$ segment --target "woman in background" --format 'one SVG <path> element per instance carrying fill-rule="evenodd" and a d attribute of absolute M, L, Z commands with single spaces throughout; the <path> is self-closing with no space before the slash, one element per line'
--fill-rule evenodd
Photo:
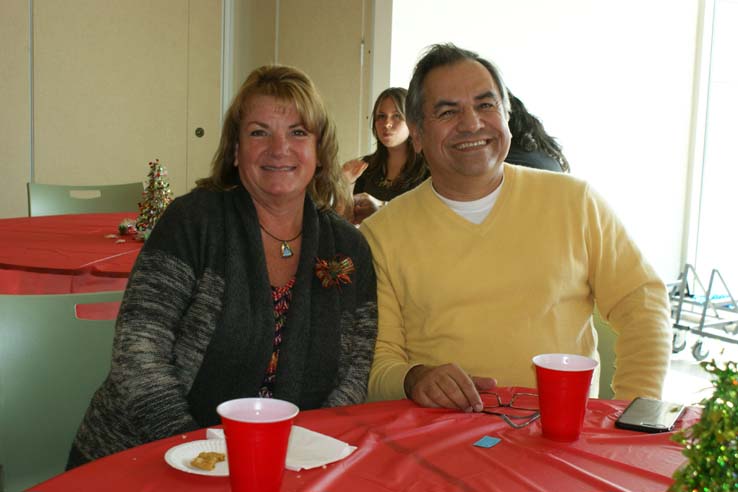
<path fill-rule="evenodd" d="M 303 410 L 364 402 L 377 329 L 375 277 L 369 247 L 357 229 L 330 209 L 347 195 L 337 155 L 334 127 L 311 80 L 300 70 L 282 66 L 260 67 L 249 75 L 227 112 L 210 177 L 198 181 L 196 189 L 170 203 L 138 256 L 117 318 L 110 374 L 93 397 L 70 452 L 68 468 L 147 442 L 220 423 L 215 406 L 227 400 L 244 397 L 274 397 L 293 402 Z"/>
<path fill-rule="evenodd" d="M 520 99 L 513 95 L 508 89 L 511 108 L 508 125 L 512 135 L 510 149 L 505 161 L 512 164 L 522 165 L 528 167 L 559 172 L 570 172 L 569 164 L 562 152 L 562 148 L 554 138 L 547 134 L 540 120 L 530 113 Z"/>
<path fill-rule="evenodd" d="M 377 141 L 377 147 L 375 153 L 345 163 L 343 167 L 344 176 L 352 188 L 354 200 L 353 213 L 350 218 L 357 224 L 377 210 L 386 202 L 418 185 L 430 175 L 422 156 L 414 151 L 405 119 L 405 101 L 408 90 L 397 87 L 392 87 L 383 91 L 376 99 L 372 113 L 372 132 Z"/>

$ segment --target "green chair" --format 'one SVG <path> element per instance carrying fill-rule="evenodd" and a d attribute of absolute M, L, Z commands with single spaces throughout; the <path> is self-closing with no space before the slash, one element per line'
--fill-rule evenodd
<path fill-rule="evenodd" d="M 593 314 L 593 319 L 598 338 L 598 344 L 597 346 L 600 359 L 599 372 L 599 398 L 606 399 L 611 399 L 615 396 L 611 386 L 613 376 L 615 371 L 615 352 L 614 347 L 617 335 L 606 321 L 601 316 L 596 307 Z"/>
<path fill-rule="evenodd" d="M 133 183 L 96 186 L 76 186 L 27 183 L 28 196 L 29 216 L 39 216 L 86 213 L 131 212 L 137 212 L 144 190 L 142 181 Z"/>
<path fill-rule="evenodd" d="M 115 320 L 92 320 L 78 319 L 75 305 L 121 301 L 122 291 L 96 293 L 52 295 L 0 295 L 0 464 L 4 470 L 6 492 L 20 491 L 64 471 L 71 444 L 94 392 L 104 380 L 109 370 Z"/>

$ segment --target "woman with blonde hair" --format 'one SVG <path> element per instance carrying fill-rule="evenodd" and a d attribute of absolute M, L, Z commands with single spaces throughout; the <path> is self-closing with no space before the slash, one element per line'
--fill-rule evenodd
<path fill-rule="evenodd" d="M 68 468 L 157 439 L 220 423 L 215 407 L 223 401 L 243 397 L 274 397 L 293 402 L 303 409 L 359 403 L 364 400 L 377 329 L 376 284 L 369 248 L 358 231 L 330 209 L 341 200 L 346 191 L 337 159 L 335 129 L 314 86 L 306 74 L 292 67 L 268 66 L 252 71 L 228 109 L 210 177 L 200 180 L 193 191 L 175 200 L 163 214 L 137 259 L 118 315 L 110 374 L 94 396 L 70 452 Z"/>

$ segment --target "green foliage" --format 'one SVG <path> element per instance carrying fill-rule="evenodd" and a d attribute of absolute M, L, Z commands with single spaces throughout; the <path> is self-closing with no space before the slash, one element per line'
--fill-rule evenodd
<path fill-rule="evenodd" d="M 736 361 L 727 361 L 724 368 L 719 367 L 714 360 L 700 364 L 704 369 L 713 375 L 714 394 L 700 403 L 704 406 L 700 421 L 693 426 L 675 434 L 673 440 L 685 446 L 683 453 L 688 459 L 687 463 L 674 473 L 675 483 L 669 488 L 669 492 L 738 492 L 738 369 Z"/>

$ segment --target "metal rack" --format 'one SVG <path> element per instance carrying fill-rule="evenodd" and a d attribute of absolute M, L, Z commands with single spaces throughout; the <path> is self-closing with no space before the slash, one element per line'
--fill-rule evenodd
<path fill-rule="evenodd" d="M 684 268 L 676 282 L 668 284 L 671 305 L 673 326 L 673 338 L 672 353 L 683 351 L 687 344 L 687 333 L 695 334 L 698 338 L 692 347 L 692 356 L 699 361 L 703 360 L 709 356 L 709 348 L 704 345 L 705 337 L 727 343 L 738 344 L 738 304 L 728 288 L 722 276 L 717 269 L 712 269 L 706 289 L 692 265 L 686 263 Z"/>

